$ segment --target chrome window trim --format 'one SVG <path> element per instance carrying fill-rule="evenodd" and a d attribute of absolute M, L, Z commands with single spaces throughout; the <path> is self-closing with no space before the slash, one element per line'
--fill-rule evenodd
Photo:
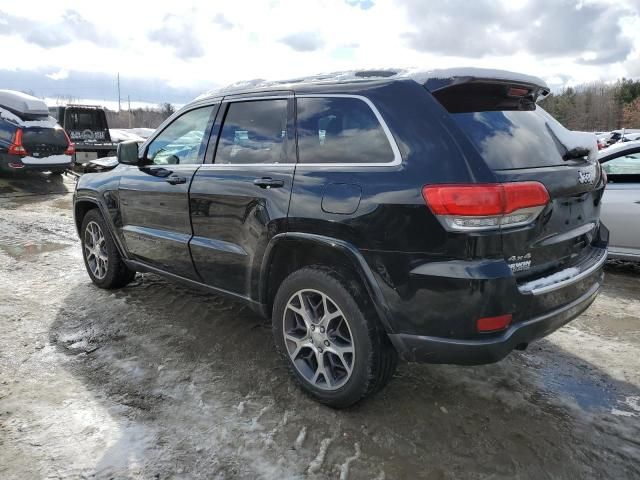
<path fill-rule="evenodd" d="M 292 166 L 296 168 L 316 167 L 331 168 L 335 167 L 342 168 L 367 167 L 382 167 L 386 168 L 401 165 L 402 159 L 398 146 L 392 134 L 382 116 L 371 100 L 364 96 L 355 94 L 328 94 L 318 93 L 313 94 L 262 96 L 255 97 L 251 96 L 234 98 L 224 97 L 221 103 L 236 103 L 245 101 L 268 100 L 300 98 L 354 98 L 362 101 L 368 105 L 375 115 L 385 134 L 393 152 L 394 156 L 393 160 L 389 162 L 371 163 L 302 163 L 296 161 L 289 163 L 240 163 L 216 164 L 214 159 L 214 163 L 204 163 L 200 164 L 200 168 L 208 169 L 236 169 L 240 167 L 248 167 L 255 168 L 260 167 L 271 168 L 291 168 Z"/>

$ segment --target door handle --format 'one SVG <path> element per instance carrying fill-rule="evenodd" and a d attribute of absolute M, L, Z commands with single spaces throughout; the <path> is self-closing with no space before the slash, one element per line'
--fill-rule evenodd
<path fill-rule="evenodd" d="M 254 185 L 258 186 L 265 189 L 274 188 L 279 188 L 284 186 L 284 181 L 280 179 L 274 179 L 270 177 L 264 177 L 253 180 Z"/>
<path fill-rule="evenodd" d="M 172 185 L 183 184 L 187 183 L 186 182 L 186 178 L 175 175 L 171 175 L 166 178 L 165 179 L 166 182 Z"/>

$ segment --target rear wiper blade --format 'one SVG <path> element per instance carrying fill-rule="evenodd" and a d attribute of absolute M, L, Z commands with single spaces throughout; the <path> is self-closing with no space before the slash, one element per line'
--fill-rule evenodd
<path fill-rule="evenodd" d="M 588 156 L 590 152 L 588 148 L 582 147 L 577 147 L 573 149 L 568 151 L 562 156 L 563 160 L 565 160 L 580 159 Z"/>
<path fill-rule="evenodd" d="M 576 159 L 583 159 L 588 156 L 590 152 L 588 148 L 579 146 L 569 150 L 567 148 L 560 140 L 549 124 L 545 122 L 545 126 L 556 144 L 560 150 L 566 152 L 562 155 L 562 159 L 566 161 Z"/>

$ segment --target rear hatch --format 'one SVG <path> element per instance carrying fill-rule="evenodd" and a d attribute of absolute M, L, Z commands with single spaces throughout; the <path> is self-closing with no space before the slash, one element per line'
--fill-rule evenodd
<path fill-rule="evenodd" d="M 64 119 L 64 127 L 68 134 L 72 142 L 78 145 L 111 142 L 110 135 L 104 110 L 100 108 L 69 106 L 65 108 Z"/>
<path fill-rule="evenodd" d="M 538 280 L 551 277 L 550 281 L 564 280 L 558 274 L 568 276 L 579 274 L 603 249 L 593 249 L 599 229 L 600 201 L 604 188 L 597 156 L 597 145 L 595 135 L 568 131 L 535 103 L 537 97 L 547 89 L 542 85 L 507 80 L 465 78 L 431 84 L 432 93 L 449 112 L 463 135 L 469 139 L 486 164 L 493 172 L 498 183 L 522 182 L 541 182 L 548 192 L 549 202 L 532 223 L 514 227 L 502 226 L 501 231 L 504 258 L 515 276 L 520 287 L 535 286 Z"/>
<path fill-rule="evenodd" d="M 64 154 L 68 147 L 68 143 L 67 138 L 63 129 L 59 127 L 54 128 L 50 127 L 32 126 L 22 127 L 22 146 L 26 149 L 27 154 L 35 158 L 42 158 L 54 155 L 60 155 Z"/>

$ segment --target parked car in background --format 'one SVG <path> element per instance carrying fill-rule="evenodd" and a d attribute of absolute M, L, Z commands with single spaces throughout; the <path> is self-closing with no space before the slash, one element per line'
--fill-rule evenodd
<path fill-rule="evenodd" d="M 20 92 L 9 90 L 0 90 L 0 170 L 6 171 L 42 170 L 57 174 L 62 173 L 73 165 L 74 146 L 65 132 L 49 114 L 46 104 L 40 99 Z"/>
<path fill-rule="evenodd" d="M 607 145 L 612 145 L 620 141 L 625 137 L 631 134 L 640 134 L 640 129 L 619 129 L 617 130 L 613 130 L 610 134 L 607 140 Z"/>
<path fill-rule="evenodd" d="M 640 133 L 625 133 L 621 140 L 622 142 L 639 141 L 640 139 Z"/>
<path fill-rule="evenodd" d="M 66 131 L 70 139 L 74 142 L 76 151 L 75 156 L 75 163 L 84 164 L 94 159 L 116 155 L 117 142 L 112 141 L 104 108 L 98 106 L 70 104 L 65 106 L 49 107 L 49 112 L 60 124 Z"/>
<path fill-rule="evenodd" d="M 616 144 L 600 152 L 599 157 L 603 169 L 608 177 L 608 184 L 604 194 L 601 215 L 602 222 L 610 229 L 609 258 L 640 261 L 640 140 Z"/>
<path fill-rule="evenodd" d="M 472 68 L 429 72 L 367 71 L 226 89 L 205 95 L 174 114 L 140 147 L 133 141 L 119 144 L 117 168 L 80 177 L 74 197 L 74 213 L 87 273 L 99 288 L 118 288 L 132 281 L 136 271 L 155 272 L 169 279 L 236 298 L 271 320 L 275 344 L 298 384 L 318 401 L 344 408 L 381 389 L 391 379 L 397 360 L 462 364 L 493 363 L 572 320 L 592 304 L 602 284 L 608 232 L 599 222 L 600 202 L 604 188 L 594 134 L 569 132 L 536 104 L 536 99 L 550 91 L 541 79 L 507 72 Z"/>

